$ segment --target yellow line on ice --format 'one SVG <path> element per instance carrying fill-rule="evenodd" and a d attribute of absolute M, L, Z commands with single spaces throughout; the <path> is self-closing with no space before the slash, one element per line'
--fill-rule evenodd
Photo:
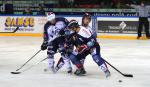
<path fill-rule="evenodd" d="M 0 33 L 0 36 L 28 36 L 39 37 L 43 36 L 43 34 L 37 33 Z"/>

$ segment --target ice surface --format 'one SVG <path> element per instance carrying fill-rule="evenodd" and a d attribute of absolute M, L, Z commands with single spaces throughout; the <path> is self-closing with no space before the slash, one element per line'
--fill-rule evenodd
<path fill-rule="evenodd" d="M 150 87 L 150 40 L 116 40 L 100 39 L 99 41 L 101 45 L 101 53 L 103 57 L 120 70 L 125 73 L 130 73 L 134 75 L 134 78 L 127 78 L 122 76 L 110 67 L 109 68 L 112 74 L 113 75 L 109 78 L 105 78 L 104 73 L 99 69 L 90 56 L 87 57 L 85 63 L 85 67 L 87 72 L 87 76 L 77 77 L 79 76 L 71 75 L 67 74 L 65 68 L 61 69 L 57 74 L 53 74 L 50 72 L 44 72 L 43 69 L 47 67 L 47 61 L 45 61 L 34 67 L 20 74 L 14 75 L 9 72 L 14 71 L 18 68 L 24 63 L 35 53 L 40 49 L 40 46 L 42 42 L 42 38 L 38 37 L 0 37 L 0 87 Z M 33 65 L 42 59 L 46 57 L 46 51 L 44 51 L 40 53 L 20 71 Z M 55 59 L 56 57 L 56 61 L 59 59 L 60 55 L 56 53 Z M 120 80 L 124 81 L 121 83 L 117 82 Z"/>

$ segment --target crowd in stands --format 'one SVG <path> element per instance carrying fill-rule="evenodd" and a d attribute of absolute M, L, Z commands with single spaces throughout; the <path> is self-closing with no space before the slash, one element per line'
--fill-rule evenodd
<path fill-rule="evenodd" d="M 79 8 L 127 8 L 126 4 L 139 4 L 141 0 L 59 0 L 59 4 L 60 6 L 58 7 L 68 8 L 66 7 Z M 148 4 L 150 4 L 150 0 L 143 0 Z"/>
<path fill-rule="evenodd" d="M 18 12 L 21 11 L 23 15 L 24 14 L 33 14 L 32 12 L 36 11 L 38 12 L 37 14 L 41 15 L 45 13 L 46 10 L 47 12 L 47 8 L 51 8 L 49 9 L 56 8 L 95 8 L 102 9 L 100 8 L 111 9 L 117 9 L 128 8 L 132 8 L 125 5 L 128 4 L 139 4 L 140 2 L 140 0 L 48 0 L 46 1 L 51 1 L 51 3 L 44 2 L 45 0 L 41 0 L 39 1 L 43 1 L 43 3 L 42 4 L 37 4 L 37 2 L 35 3 L 34 0 L 33 1 L 34 3 L 29 3 L 32 4 L 27 7 L 25 7 L 26 5 L 22 8 L 21 9 L 22 9 L 24 10 L 20 10 L 20 7 L 21 6 L 14 6 L 13 2 L 16 0 L 2 0 L 4 1 L 0 3 L 0 10 L 0 14 L 5 13 L 3 14 L 12 14 L 16 11 L 18 10 Z M 145 4 L 150 4 L 150 0 L 143 0 L 147 3 Z M 5 12 L 4 12 L 1 10 L 2 6 L 4 8 L 5 6 Z M 24 3 L 29 1 L 31 0 L 21 0 L 25 2 Z M 38 5 L 36 5 L 33 7 L 34 4 L 36 4 Z M 9 2 L 9 3 L 6 2 L 10 1 Z M 17 10 L 15 9 L 18 8 Z M 38 7 L 35 7 L 36 6 Z"/>

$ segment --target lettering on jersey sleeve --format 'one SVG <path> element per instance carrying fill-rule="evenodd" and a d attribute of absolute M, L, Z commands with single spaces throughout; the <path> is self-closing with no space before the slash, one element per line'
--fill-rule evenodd
<path fill-rule="evenodd" d="M 92 37 L 90 36 L 92 35 L 90 31 L 84 27 L 80 27 L 80 31 L 77 33 L 80 35 L 86 38 Z"/>
<path fill-rule="evenodd" d="M 87 30 L 83 29 L 84 32 L 89 36 L 91 36 L 91 32 L 90 31 L 88 32 Z"/>

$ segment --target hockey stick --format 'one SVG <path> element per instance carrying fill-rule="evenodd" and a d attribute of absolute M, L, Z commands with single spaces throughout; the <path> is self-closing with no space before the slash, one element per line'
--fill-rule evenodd
<path fill-rule="evenodd" d="M 39 52 L 35 52 L 37 53 L 35 54 L 27 61 L 19 68 L 14 72 L 11 72 L 11 74 L 20 74 L 22 72 L 18 72 L 19 70 L 23 68 L 26 64 L 38 54 L 41 50 L 37 51 Z"/>
<path fill-rule="evenodd" d="M 42 62 L 46 60 L 47 59 L 49 58 L 45 58 L 43 59 L 35 64 L 36 65 L 33 65 L 23 70 L 22 72 L 18 73 L 19 74 L 29 70 L 30 69 L 38 65 Z M 57 51 L 56 53 L 58 53 Z"/>
<path fill-rule="evenodd" d="M 21 72 L 17 74 L 19 74 L 22 73 L 36 66 L 37 65 L 38 65 L 42 62 L 46 60 L 48 58 L 45 58 L 43 59 L 35 64 L 36 65 L 33 65 L 27 68 Z"/>
<path fill-rule="evenodd" d="M 131 74 L 126 74 L 121 72 L 121 71 L 114 67 L 114 66 L 104 59 L 103 60 L 114 69 L 119 73 L 125 77 L 133 77 L 133 75 Z"/>
<path fill-rule="evenodd" d="M 18 29 L 19 31 L 19 27 L 17 27 L 14 31 L 10 32 L 0 32 L 1 33 L 15 33 Z"/>

